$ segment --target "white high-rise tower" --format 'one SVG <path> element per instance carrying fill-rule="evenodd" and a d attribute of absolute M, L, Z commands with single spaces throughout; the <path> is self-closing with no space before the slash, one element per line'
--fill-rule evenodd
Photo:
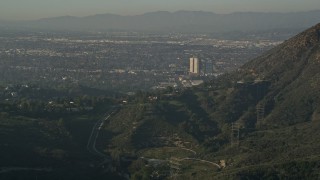
<path fill-rule="evenodd" d="M 198 58 L 194 57 L 190 58 L 190 71 L 188 71 L 192 74 L 197 75 L 200 73 L 200 66 L 199 62 L 200 63 Z"/>

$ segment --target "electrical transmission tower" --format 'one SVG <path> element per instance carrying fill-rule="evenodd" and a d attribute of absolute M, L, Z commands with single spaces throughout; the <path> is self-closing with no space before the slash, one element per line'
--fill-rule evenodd
<path fill-rule="evenodd" d="M 259 103 L 256 107 L 257 123 L 257 127 L 260 128 L 261 126 L 261 124 L 264 118 L 265 114 L 265 104 L 263 102 Z"/>
<path fill-rule="evenodd" d="M 263 99 L 263 98 L 265 95 L 266 91 L 266 87 L 265 83 L 264 76 L 262 73 L 262 71 L 260 67 L 259 69 L 259 76 L 255 81 L 256 84 L 257 82 L 257 102 L 258 104 L 256 105 L 257 123 L 257 128 L 260 128 L 265 115 L 265 102 L 261 100 L 259 104 L 259 100 Z"/>
<path fill-rule="evenodd" d="M 179 159 L 177 158 L 172 157 L 171 159 L 170 157 L 170 175 L 172 179 L 177 179 L 178 175 L 179 177 L 180 172 L 180 168 L 181 164 Z"/>
<path fill-rule="evenodd" d="M 240 141 L 240 124 L 238 123 L 232 123 L 231 128 L 231 146 L 235 146 L 234 145 L 238 146 Z"/>
<path fill-rule="evenodd" d="M 262 100 L 265 95 L 266 91 L 266 86 L 264 81 L 259 79 L 257 81 L 256 79 L 257 93 L 257 103 L 256 108 L 257 124 L 256 122 L 257 128 L 260 128 L 263 120 L 265 116 L 265 102 Z"/>

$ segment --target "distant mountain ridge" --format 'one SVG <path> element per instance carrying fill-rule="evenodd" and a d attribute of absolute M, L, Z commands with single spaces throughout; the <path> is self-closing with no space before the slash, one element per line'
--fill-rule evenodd
<path fill-rule="evenodd" d="M 47 18 L 33 21 L 26 21 L 14 23 L 14 26 L 11 22 L 10 26 L 60 30 L 87 30 L 91 31 L 110 30 L 135 31 L 146 31 L 169 32 L 221 32 L 244 31 L 260 31 L 276 29 L 297 28 L 301 29 L 309 27 L 317 23 L 320 18 L 320 10 L 315 10 L 315 11 L 288 13 L 270 13 L 248 12 L 243 12 L 228 14 L 216 14 L 211 12 L 195 11 L 182 11 L 172 12 L 162 11 L 147 13 L 141 15 L 129 16 L 124 16 L 112 14 L 100 14 L 84 17 L 64 16 L 51 18 Z"/>

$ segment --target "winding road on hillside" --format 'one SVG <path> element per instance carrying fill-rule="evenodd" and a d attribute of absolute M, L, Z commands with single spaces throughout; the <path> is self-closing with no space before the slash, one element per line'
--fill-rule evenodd
<path fill-rule="evenodd" d="M 100 130 L 101 130 L 105 122 L 110 118 L 113 113 L 115 113 L 116 109 L 114 107 L 110 113 L 106 113 L 105 116 L 105 118 L 103 118 L 97 121 L 94 125 L 91 132 L 90 136 L 88 140 L 87 146 L 87 150 L 92 154 L 98 156 L 102 158 L 106 158 L 110 157 L 103 153 L 98 150 L 97 150 L 96 146 L 96 142 L 98 138 Z"/>
<path fill-rule="evenodd" d="M 50 168 L 35 168 L 19 167 L 0 167 L 0 174 L 9 172 L 14 171 L 41 171 L 50 172 L 53 170 Z"/>
<path fill-rule="evenodd" d="M 205 163 L 208 163 L 213 165 L 219 168 L 220 170 L 221 166 L 218 164 L 210 161 L 194 158 L 184 158 L 179 160 L 183 161 L 186 160 L 197 161 Z"/>

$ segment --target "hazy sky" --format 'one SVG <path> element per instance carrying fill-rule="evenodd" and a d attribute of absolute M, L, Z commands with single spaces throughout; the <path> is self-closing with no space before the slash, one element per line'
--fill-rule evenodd
<path fill-rule="evenodd" d="M 0 19 L 10 20 L 35 19 L 49 17 L 69 15 L 74 16 L 84 16 L 97 14 L 110 13 L 125 15 L 132 15 L 141 14 L 146 12 L 159 11 L 174 11 L 183 10 L 208 11 L 218 13 L 224 13 L 249 11 L 258 12 L 290 12 L 314 10 L 320 9 L 320 0 L 0 0 Z"/>

